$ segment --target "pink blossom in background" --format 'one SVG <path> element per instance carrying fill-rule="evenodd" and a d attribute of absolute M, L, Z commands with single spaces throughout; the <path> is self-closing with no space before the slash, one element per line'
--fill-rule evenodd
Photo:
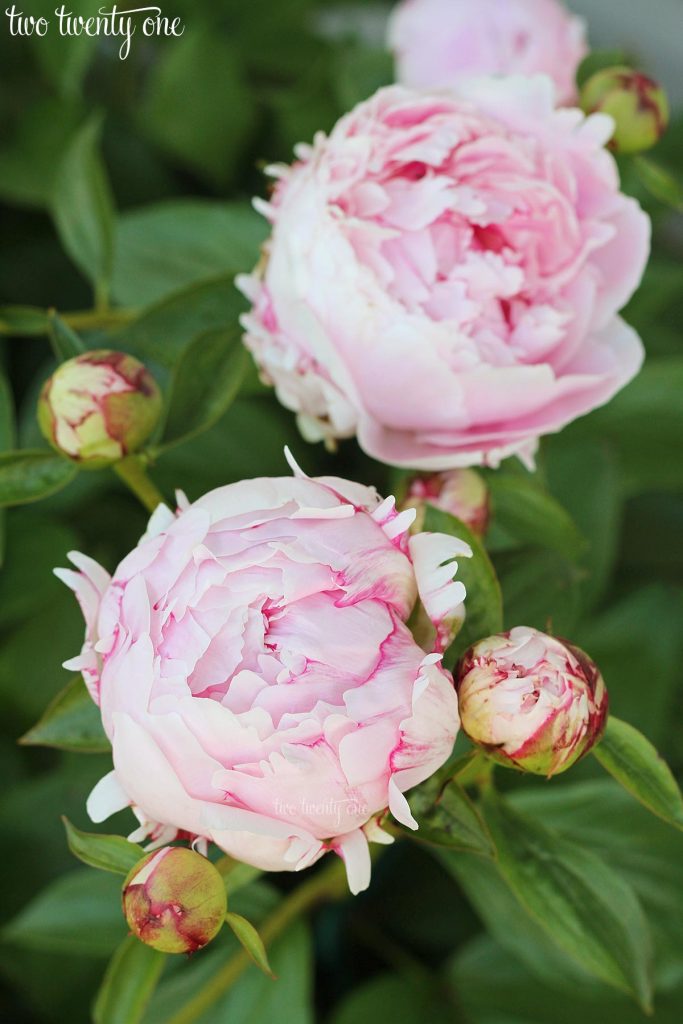
<path fill-rule="evenodd" d="M 402 507 L 416 507 L 417 517 L 412 530 L 421 529 L 424 518 L 425 506 L 429 504 L 461 520 L 475 535 L 483 537 L 487 529 L 490 516 L 490 500 L 489 491 L 483 476 L 477 471 L 470 469 L 457 469 L 446 472 L 425 475 L 419 474 L 410 479 Z"/>
<path fill-rule="evenodd" d="M 312 146 L 299 146 L 297 163 L 270 169 L 278 179 L 271 202 L 257 204 L 273 225 L 260 267 L 237 281 L 253 308 L 243 319 L 248 347 L 282 403 L 297 413 L 303 434 L 310 440 L 356 436 L 364 451 L 383 462 L 427 471 L 479 464 L 495 465 L 512 454 L 531 464 L 538 439 L 606 402 L 638 372 L 644 355 L 639 337 L 617 315 L 638 285 L 649 254 L 650 222 L 635 200 L 620 193 L 616 164 L 604 147 L 614 125 L 608 116 L 555 108 L 548 78 L 470 79 L 457 94 L 425 95 L 396 85 L 382 90 L 341 119 L 328 137 L 319 132 Z"/>
<path fill-rule="evenodd" d="M 389 24 L 388 43 L 396 58 L 397 81 L 408 86 L 421 89 L 456 87 L 465 75 L 547 74 L 555 84 L 557 102 L 564 104 L 572 103 L 576 97 L 576 71 L 588 51 L 584 21 L 569 12 L 559 0 L 405 0 L 394 8 Z"/>
<path fill-rule="evenodd" d="M 119 564 L 112 577 L 83 554 L 70 556 L 78 571 L 56 571 L 78 596 L 87 624 L 84 651 L 66 667 L 82 672 L 112 744 L 114 770 L 98 784 L 88 800 L 89 813 L 96 822 L 131 804 L 141 824 L 131 838 L 168 842 L 179 834 L 211 840 L 232 856 L 266 870 L 299 870 L 332 849 L 344 859 L 352 891 L 366 888 L 370 874 L 368 840 L 391 842 L 377 822 L 387 806 L 403 825 L 417 827 L 403 793 L 432 774 L 450 756 L 459 723 L 453 679 L 439 664 L 453 618 L 462 617 L 463 585 L 453 580 L 457 557 L 472 554 L 465 543 L 440 534 L 409 535 L 414 509 L 398 514 L 391 498 L 382 502 L 372 489 L 337 478 L 309 479 L 298 473 L 295 478 L 249 480 L 214 490 L 190 506 L 182 496 L 177 515 L 160 505 L 138 547 Z M 440 639 L 428 653 L 418 647 L 405 623 L 419 598 Z"/>

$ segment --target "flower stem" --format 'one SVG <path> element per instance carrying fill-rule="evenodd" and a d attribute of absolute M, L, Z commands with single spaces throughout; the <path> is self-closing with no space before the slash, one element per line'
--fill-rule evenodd
<path fill-rule="evenodd" d="M 139 500 L 149 512 L 154 512 L 158 505 L 165 503 L 165 499 L 152 480 L 148 477 L 145 464 L 142 458 L 138 456 L 130 456 L 114 464 L 113 467 L 114 471 Z"/>
<path fill-rule="evenodd" d="M 341 898 L 347 890 L 346 876 L 343 862 L 337 856 L 329 865 L 294 891 L 266 920 L 258 930 L 266 947 L 283 932 L 295 920 L 321 902 Z M 224 994 L 253 961 L 244 950 L 239 950 L 215 976 L 172 1017 L 168 1020 L 167 1024 L 192 1024 Z"/>
<path fill-rule="evenodd" d="M 62 314 L 62 320 L 75 330 L 102 329 L 113 328 L 127 324 L 137 315 L 137 311 L 129 309 L 95 309 Z"/>

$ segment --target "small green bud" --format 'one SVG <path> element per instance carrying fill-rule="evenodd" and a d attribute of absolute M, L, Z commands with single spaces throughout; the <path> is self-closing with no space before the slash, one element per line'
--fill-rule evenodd
<path fill-rule="evenodd" d="M 625 66 L 619 66 L 602 70 L 591 76 L 581 89 L 580 102 L 582 109 L 587 113 L 601 112 L 609 114 L 615 120 L 615 130 L 609 145 L 614 151 L 623 154 L 631 154 L 644 151 L 654 146 L 664 133 L 669 122 L 669 107 L 666 93 L 657 82 L 643 74 Z"/>
<path fill-rule="evenodd" d="M 38 420 L 42 433 L 55 449 L 84 468 L 98 468 L 111 464 L 136 451 L 148 439 L 157 423 L 162 409 L 161 393 L 151 374 L 137 359 L 125 353 L 107 350 L 88 351 L 61 364 L 43 387 L 38 405 Z"/>
<path fill-rule="evenodd" d="M 124 882 L 122 896 L 124 913 L 130 929 L 141 941 L 155 949 L 167 953 L 192 953 L 206 945 L 216 937 L 224 922 L 227 910 L 226 890 L 222 877 L 209 860 L 192 850 L 184 847 L 166 847 L 143 858 L 131 871 Z"/>

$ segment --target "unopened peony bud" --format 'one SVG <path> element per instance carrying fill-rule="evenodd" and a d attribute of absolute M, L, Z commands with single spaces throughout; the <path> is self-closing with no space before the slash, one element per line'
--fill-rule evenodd
<path fill-rule="evenodd" d="M 591 749 L 603 732 L 607 719 L 608 696 L 602 677 L 594 663 L 580 649 L 528 627 L 521 626 L 478 642 L 463 656 L 456 678 L 462 727 L 470 739 L 499 763 L 549 777 L 565 770 Z"/>
<path fill-rule="evenodd" d="M 416 531 L 422 529 L 425 503 L 429 503 L 461 520 L 478 536 L 483 536 L 487 529 L 489 517 L 489 498 L 488 489 L 482 476 L 473 469 L 457 469 L 450 471 L 428 475 L 418 475 L 411 480 L 403 507 L 413 507 L 417 509 L 417 515 L 414 526 Z"/>
<path fill-rule="evenodd" d="M 43 387 L 38 406 L 38 418 L 41 430 L 49 443 L 62 454 L 87 468 L 98 468 L 111 464 L 136 451 L 150 436 L 160 416 L 162 404 L 159 388 L 150 373 L 137 359 L 125 353 L 107 350 L 98 350 L 84 353 L 60 365 Z"/>
<path fill-rule="evenodd" d="M 615 120 L 615 130 L 609 145 L 614 151 L 625 154 L 637 153 L 649 149 L 656 144 L 666 129 L 669 119 L 669 107 L 666 93 L 657 82 L 641 73 L 624 66 L 604 69 L 591 76 L 581 89 L 580 102 L 585 113 L 603 112 L 608 114 Z"/>
<path fill-rule="evenodd" d="M 218 935 L 227 911 L 226 891 L 222 878 L 214 866 L 205 857 L 185 847 L 168 847 L 145 856 L 132 870 L 123 885 L 123 909 L 128 924 L 134 934 L 144 943 L 162 952 L 171 953 L 191 953 L 203 947 Z"/>

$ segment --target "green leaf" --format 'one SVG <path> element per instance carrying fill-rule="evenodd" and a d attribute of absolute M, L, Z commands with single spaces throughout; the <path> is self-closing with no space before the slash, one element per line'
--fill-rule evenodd
<path fill-rule="evenodd" d="M 516 809 L 539 820 L 574 841 L 597 853 L 616 875 L 623 877 L 632 887 L 645 909 L 654 936 L 658 973 L 680 969 L 680 951 L 683 947 L 683 917 L 680 906 L 683 889 L 683 834 L 650 813 L 613 779 L 604 774 L 591 781 L 534 787 L 524 786 L 510 796 Z"/>
<path fill-rule="evenodd" d="M 122 214 L 117 221 L 112 293 L 116 300 L 126 306 L 143 307 L 160 300 L 173 292 L 221 275 L 249 271 L 258 262 L 260 247 L 269 232 L 267 222 L 246 202 L 216 202 L 200 199 L 181 199 L 167 201 Z"/>
<path fill-rule="evenodd" d="M 460 785 L 453 779 L 443 782 L 440 772 L 410 792 L 409 801 L 412 812 L 419 824 L 419 829 L 414 836 L 416 840 L 491 857 L 495 856 L 495 850 L 489 830 L 475 805 Z"/>
<path fill-rule="evenodd" d="M 6 376 L 0 364 L 0 453 L 11 449 L 15 443 L 15 432 L 14 405 L 11 391 Z M 0 569 L 3 565 L 5 553 L 5 512 L 0 510 Z"/>
<path fill-rule="evenodd" d="M 253 95 L 244 78 L 239 53 L 231 41 L 213 29 L 187 27 L 183 37 L 172 42 L 167 41 L 160 59 L 153 66 L 140 114 L 140 127 L 151 139 L 182 164 L 213 185 L 224 187 L 234 179 L 239 160 L 251 134 L 253 112 Z"/>
<path fill-rule="evenodd" d="M 87 869 L 78 869 L 59 878 L 36 896 L 3 930 L 3 939 L 13 945 L 48 952 L 68 953 L 72 955 L 99 957 L 109 955 L 126 934 L 126 926 L 121 909 L 120 880 L 106 873 L 96 874 Z"/>
<path fill-rule="evenodd" d="M 594 445 L 597 439 L 608 439 L 620 459 L 623 493 L 629 494 L 652 490 L 679 490 L 683 485 L 683 462 L 680 451 L 680 438 L 683 434 L 683 355 L 661 357 L 647 361 L 636 378 L 607 405 L 569 427 L 572 437 Z"/>
<path fill-rule="evenodd" d="M 229 905 L 233 896 L 243 888 L 262 875 L 261 869 L 240 861 L 236 861 L 231 856 L 225 855 L 217 860 L 214 865 L 223 878 L 228 897 Z"/>
<path fill-rule="evenodd" d="M 65 102 L 63 98 L 52 96 L 31 104 L 29 117 L 25 109 L 19 114 L 12 135 L 4 139 L 0 156 L 0 195 L 12 202 L 41 208 L 49 205 L 58 168 L 74 133 L 82 121 L 83 113 L 81 104 Z"/>
<path fill-rule="evenodd" d="M 649 193 L 655 198 L 678 212 L 683 212 L 683 184 L 669 171 L 657 163 L 649 157 L 635 156 L 632 161 L 640 180 Z"/>
<path fill-rule="evenodd" d="M 117 949 L 108 966 L 93 1008 L 93 1024 L 137 1024 L 142 1020 L 148 1003 L 156 987 L 167 959 L 166 955 L 142 943 L 134 936 L 128 936 Z"/>
<path fill-rule="evenodd" d="M 444 988 L 436 979 L 425 972 L 424 976 L 416 972 L 405 975 L 401 971 L 401 975 L 385 973 L 373 978 L 353 989 L 349 995 L 338 1004 L 329 1019 L 329 1024 L 375 1024 L 379 1021 L 389 1021 L 393 1024 L 416 1024 L 421 1021 L 431 1024 L 453 1024 L 463 1018 L 454 1016 L 453 1007 Z"/>
<path fill-rule="evenodd" d="M 64 488 L 77 474 L 77 467 L 55 452 L 36 450 L 22 450 L 0 454 L 0 507 L 25 504 L 40 500 Z"/>
<path fill-rule="evenodd" d="M 604 443 L 589 445 L 560 434 L 547 439 L 544 446 L 547 457 L 544 461 L 549 487 L 569 513 L 588 543 L 580 561 L 584 576 L 579 582 L 583 610 L 593 608 L 603 595 L 608 585 L 619 550 L 622 502 L 618 464 L 610 445 Z"/>
<path fill-rule="evenodd" d="M 36 60 L 48 81 L 65 97 L 79 95 L 83 78 L 99 44 L 97 34 L 62 35 L 55 25 L 51 25 L 45 37 L 34 35 L 29 39 Z M 82 17 L 86 19 L 94 14 L 92 0 L 70 0 L 68 10 L 73 15 Z M 52 0 L 37 0 L 32 7 L 31 13 L 37 18 L 43 15 L 49 21 L 54 18 L 55 6 Z"/>
<path fill-rule="evenodd" d="M 51 344 L 56 358 L 60 361 L 66 361 L 75 357 L 86 351 L 84 344 L 79 337 L 64 320 L 62 320 L 56 312 L 51 312 L 49 316 L 49 331 Z"/>
<path fill-rule="evenodd" d="M 499 553 L 495 558 L 496 567 L 505 599 L 505 629 L 521 624 L 562 635 L 571 635 L 578 619 L 580 610 L 580 586 L 584 571 L 558 553 L 541 548 L 525 547 L 517 550 Z"/>
<path fill-rule="evenodd" d="M 672 734 L 671 752 L 678 750 L 680 733 L 675 714 L 683 647 L 680 624 L 683 619 L 683 592 L 660 584 L 636 589 L 604 610 L 583 620 L 571 634 L 573 642 L 589 653 L 601 670 L 609 690 L 611 711 L 620 718 L 637 722 L 642 731 L 657 745 L 668 752 L 665 741 Z"/>
<path fill-rule="evenodd" d="M 497 849 L 499 870 L 521 905 L 557 946 L 590 973 L 616 988 L 633 994 L 647 1013 L 652 1000 L 651 969 L 652 950 L 648 925 L 636 896 L 627 883 L 596 855 L 554 833 L 530 818 L 520 815 L 490 790 L 486 795 L 483 810 Z"/>
<path fill-rule="evenodd" d="M 577 558 L 585 548 L 586 542 L 569 514 L 558 501 L 542 488 L 532 475 L 499 471 L 487 475 L 487 484 L 491 495 L 493 516 L 510 534 L 523 543 L 529 543 L 557 551 L 573 559 Z"/>
<path fill-rule="evenodd" d="M 391 84 L 393 79 L 393 58 L 386 49 L 371 49 L 366 45 L 341 45 L 336 54 L 333 84 L 341 112 L 347 111 L 363 100 L 373 95 L 379 88 Z"/>
<path fill-rule="evenodd" d="M 213 426 L 227 410 L 239 391 L 248 363 L 248 355 L 241 341 L 241 330 L 236 326 L 205 333 L 196 337 L 183 353 L 174 371 L 166 423 L 161 446 L 162 450 L 196 436 Z"/>
<path fill-rule="evenodd" d="M 538 978 L 554 983 L 561 979 L 565 984 L 592 984 L 594 978 L 573 961 L 557 946 L 548 940 L 546 931 L 536 920 L 528 915 L 502 876 L 495 861 L 460 852 L 449 851 L 445 848 L 434 848 L 437 859 L 454 878 L 490 934 L 507 950 L 521 959 Z"/>
<path fill-rule="evenodd" d="M 76 135 L 64 156 L 58 170 L 53 192 L 51 208 L 57 230 L 65 250 L 85 276 L 93 283 L 100 298 L 106 297 L 112 270 L 114 230 L 114 203 L 105 167 L 99 152 L 99 142 L 101 131 L 101 119 L 97 115 L 88 120 Z"/>
<path fill-rule="evenodd" d="M 45 334 L 49 324 L 47 312 L 39 308 L 30 306 L 2 306 L 0 310 L 0 333 L 17 336 L 33 336 Z"/>
<path fill-rule="evenodd" d="M 70 851 L 79 859 L 89 866 L 126 876 L 135 865 L 146 855 L 142 847 L 120 836 L 84 832 L 73 825 L 66 817 L 61 817 L 66 831 Z"/>
<path fill-rule="evenodd" d="M 269 963 L 264 944 L 257 930 L 247 919 L 240 915 L 229 911 L 226 915 L 226 921 L 242 946 L 257 966 L 273 980 L 275 977 Z"/>
<path fill-rule="evenodd" d="M 653 813 L 675 827 L 683 830 L 683 795 L 670 769 L 647 738 L 631 725 L 610 715 L 604 736 L 593 750 L 593 754 L 603 767 L 629 792 Z"/>
<path fill-rule="evenodd" d="M 107 752 L 111 747 L 102 727 L 99 710 L 90 696 L 81 677 L 75 677 L 55 698 L 37 724 L 20 739 L 20 744 L 31 746 L 46 746 L 76 752 L 92 753 Z"/>
<path fill-rule="evenodd" d="M 309 932 L 304 922 L 296 921 L 273 943 L 269 953 L 270 962 L 278 980 L 274 983 L 260 971 L 247 970 L 201 1017 L 201 1024 L 223 1024 L 234 1021 L 240 1024 L 262 1024 L 266 1021 L 285 1021 L 289 1024 L 312 1024 L 312 952 Z M 145 1024 L 165 1024 L 191 1000 L 203 986 L 210 984 L 240 947 L 231 932 L 224 928 L 205 953 L 198 954 L 191 962 L 163 979 L 144 1018 Z M 250 887 L 244 894 L 248 893 L 257 887 Z"/>
<path fill-rule="evenodd" d="M 503 625 L 501 589 L 494 569 L 482 542 L 458 519 L 432 506 L 427 504 L 423 528 L 426 531 L 439 532 L 458 537 L 470 545 L 474 557 L 458 559 L 458 579 L 465 585 L 467 596 L 465 601 L 466 617 L 463 627 L 446 654 L 445 664 L 450 668 L 470 645 L 485 637 L 499 632 Z"/>
<path fill-rule="evenodd" d="M 146 310 L 140 317 L 111 337 L 111 345 L 136 356 L 148 365 L 152 364 L 157 380 L 172 370 L 184 351 L 195 338 L 209 331 L 225 329 L 227 325 L 236 324 L 240 313 L 244 308 L 244 302 L 234 286 L 231 275 L 199 283 L 170 296 Z"/>

